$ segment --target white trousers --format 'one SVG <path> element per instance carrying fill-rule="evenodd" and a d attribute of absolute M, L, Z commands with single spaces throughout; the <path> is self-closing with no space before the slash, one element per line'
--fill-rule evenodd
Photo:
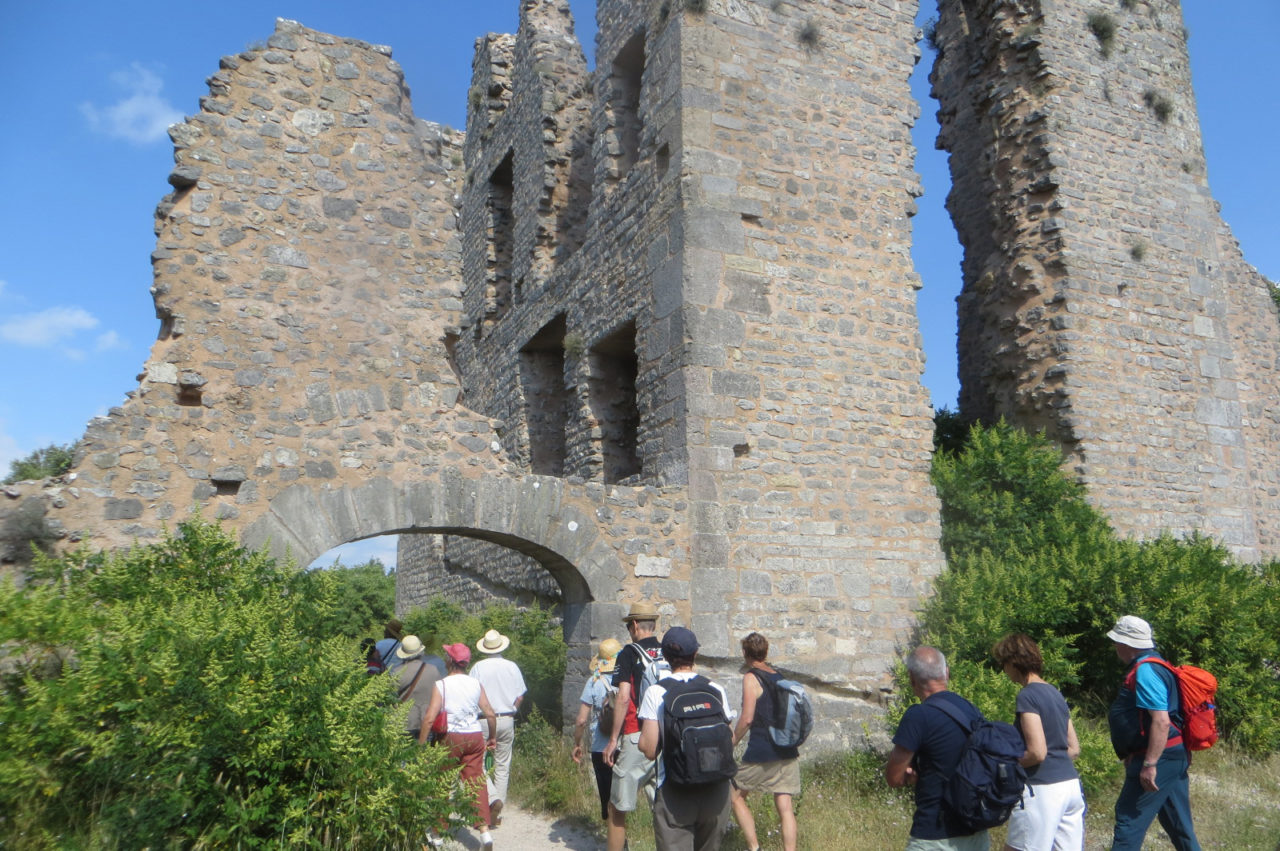
<path fill-rule="evenodd" d="M 514 717 L 505 715 L 497 717 L 497 738 L 494 759 L 494 773 L 486 779 L 490 803 L 497 801 L 505 801 L 509 780 L 514 740 Z"/>

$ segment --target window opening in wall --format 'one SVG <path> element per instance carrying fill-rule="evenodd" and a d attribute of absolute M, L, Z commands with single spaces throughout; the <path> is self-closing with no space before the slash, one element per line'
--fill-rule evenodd
<path fill-rule="evenodd" d="M 590 354 L 590 406 L 601 433 L 600 446 L 604 482 L 609 483 L 626 483 L 639 477 L 642 471 L 638 449 L 638 437 L 640 418 L 637 399 L 638 358 L 636 352 L 636 334 L 634 322 L 630 322 L 592 347 Z"/>
<path fill-rule="evenodd" d="M 215 489 L 216 496 L 228 496 L 232 497 L 238 494 L 242 481 L 240 480 L 215 479 L 211 479 L 211 483 Z"/>
<path fill-rule="evenodd" d="M 200 387 L 179 386 L 177 397 L 177 404 L 181 406 L 199 407 L 202 403 L 202 391 Z"/>
<path fill-rule="evenodd" d="M 644 32 L 634 35 L 619 52 L 612 65 L 610 100 L 610 120 L 613 137 L 609 152 L 613 159 L 611 177 L 616 180 L 622 180 L 638 159 L 642 127 L 640 115 L 641 85 L 644 66 L 644 53 L 645 47 Z"/>
<path fill-rule="evenodd" d="M 566 388 L 564 343 L 566 322 L 564 315 L 559 315 L 539 331 L 520 351 L 520 389 L 523 402 L 523 412 L 528 438 L 530 468 L 533 473 L 554 476 L 565 475 L 566 427 L 569 409 L 569 394 Z"/>
<path fill-rule="evenodd" d="M 497 319 L 504 315 L 510 306 L 512 295 L 512 270 L 514 250 L 513 173 L 514 153 L 510 150 L 489 179 L 488 230 L 489 261 L 488 268 L 489 283 L 485 308 L 485 319 Z"/>
<path fill-rule="evenodd" d="M 656 164 L 657 174 L 659 178 L 664 177 L 669 168 L 670 160 L 670 149 L 668 144 L 663 144 L 656 153 Z"/>

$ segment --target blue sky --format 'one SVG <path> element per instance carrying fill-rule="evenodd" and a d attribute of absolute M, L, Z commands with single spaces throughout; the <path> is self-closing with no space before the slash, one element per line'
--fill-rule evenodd
<path fill-rule="evenodd" d="M 166 191 L 173 150 L 164 129 L 195 110 L 220 57 L 268 38 L 279 15 L 316 29 L 389 45 L 405 70 L 417 116 L 462 127 L 474 39 L 488 31 L 514 32 L 519 0 L 418 0 L 413 3 L 234 0 L 203 4 L 132 0 L 112 3 L 0 0 L 0 79 L 5 81 L 6 128 L 0 135 L 0 375 L 0 473 L 7 472 L 10 461 L 45 445 L 77 440 L 89 419 L 119 403 L 134 386 L 159 327 L 150 297 L 153 208 Z M 1212 188 L 1249 261 L 1273 279 L 1280 279 L 1280 237 L 1270 208 L 1280 194 L 1280 158 L 1273 154 L 1280 127 L 1273 60 L 1257 34 L 1280 32 L 1280 3 L 1275 0 L 1183 0 Z M 948 187 L 945 155 L 933 150 L 935 127 L 925 74 L 932 57 L 926 53 L 912 86 L 925 103 L 915 134 L 925 191 L 915 223 L 916 265 L 925 282 L 919 308 L 928 361 L 925 379 L 936 405 L 955 405 L 955 299 L 959 286 L 960 250 L 942 204 Z M 594 0 L 571 0 L 579 32 L 590 57 L 594 33 Z"/>

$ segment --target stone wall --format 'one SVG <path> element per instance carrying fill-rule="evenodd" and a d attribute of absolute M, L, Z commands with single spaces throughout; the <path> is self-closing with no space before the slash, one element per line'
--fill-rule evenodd
<path fill-rule="evenodd" d="M 944 2 L 936 38 L 940 52 L 932 76 L 942 127 L 938 144 L 950 151 L 954 185 L 948 203 L 965 248 L 959 339 L 962 415 L 991 420 L 1001 415 L 1030 428 L 1044 428 L 1059 441 L 1094 503 L 1127 535 L 1200 532 L 1220 539 L 1244 559 L 1276 553 L 1280 417 L 1275 357 L 1278 318 L 1264 279 L 1245 263 L 1209 191 L 1180 7 L 1174 0 L 1145 0 L 1107 10 L 1084 3 Z"/>

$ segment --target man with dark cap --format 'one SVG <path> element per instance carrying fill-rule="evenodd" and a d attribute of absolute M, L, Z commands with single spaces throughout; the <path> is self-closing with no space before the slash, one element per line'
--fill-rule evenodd
<path fill-rule="evenodd" d="M 737 767 L 733 763 L 731 717 L 726 694 L 721 686 L 696 673 L 694 663 L 699 644 L 693 632 L 685 627 L 674 627 L 666 632 L 661 643 L 663 655 L 671 667 L 671 674 L 648 688 L 642 697 L 637 715 L 642 725 L 639 746 L 644 755 L 657 763 L 657 791 L 653 806 L 653 824 L 657 851 L 688 849 L 695 851 L 716 851 L 727 826 L 730 810 L 731 778 Z M 723 778 L 689 785 L 677 782 L 674 777 L 681 741 L 669 738 L 674 728 L 667 715 L 691 710 L 708 713 L 697 720 L 703 741 L 714 741 L 715 737 L 704 732 L 714 725 L 723 725 L 723 750 L 712 749 L 705 755 L 700 747 L 697 756 L 683 753 L 683 758 L 697 764 L 699 769 L 709 769 L 718 761 L 705 756 L 720 756 L 718 773 Z"/>

